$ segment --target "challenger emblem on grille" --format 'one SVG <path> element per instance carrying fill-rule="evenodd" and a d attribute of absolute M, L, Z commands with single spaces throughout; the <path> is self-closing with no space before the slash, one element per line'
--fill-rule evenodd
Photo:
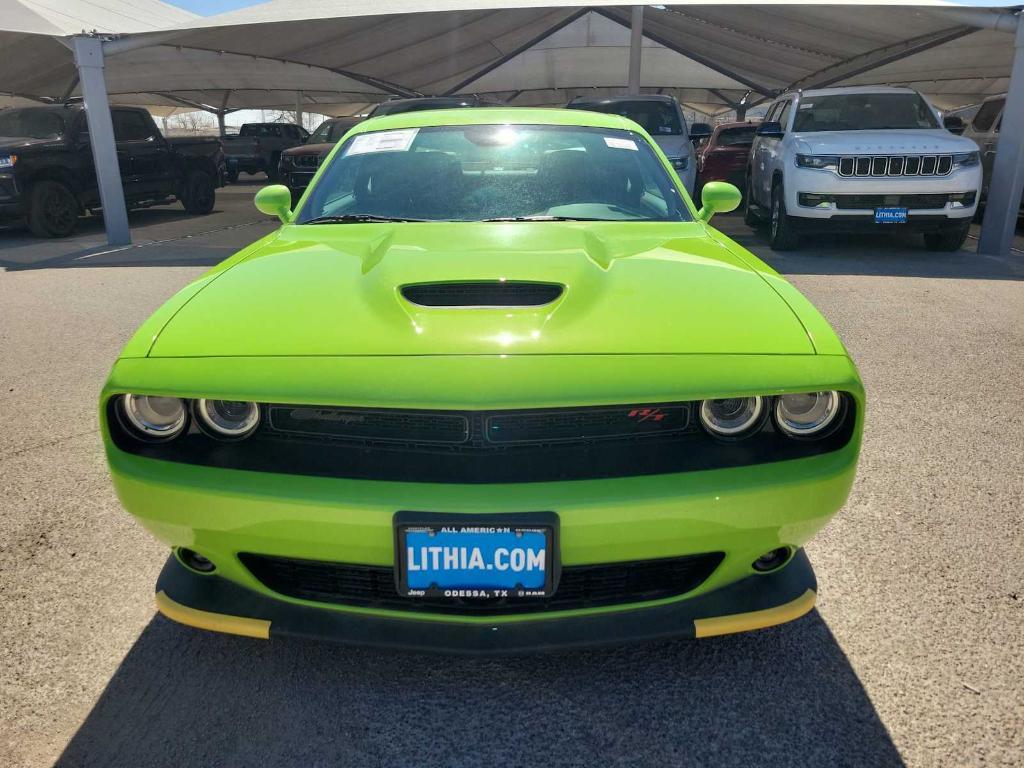
<path fill-rule="evenodd" d="M 662 421 L 666 414 L 661 408 L 638 408 L 630 410 L 628 417 L 642 422 L 649 421 Z"/>

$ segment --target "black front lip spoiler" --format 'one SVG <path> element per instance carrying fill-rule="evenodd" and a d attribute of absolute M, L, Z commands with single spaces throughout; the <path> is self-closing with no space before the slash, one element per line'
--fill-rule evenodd
<path fill-rule="evenodd" d="M 175 621 L 201 628 L 261 638 L 289 636 L 324 639 L 351 645 L 479 655 L 528 652 L 615 644 L 671 637 L 696 638 L 763 628 L 795 619 L 813 609 L 817 586 L 813 570 L 804 551 L 800 549 L 783 569 L 767 575 L 755 575 L 698 597 L 655 607 L 628 608 L 602 614 L 541 618 L 505 623 L 462 623 L 424 619 L 399 619 L 304 606 L 270 598 L 215 575 L 202 575 L 189 571 L 172 554 L 162 570 L 156 586 L 157 609 Z"/>

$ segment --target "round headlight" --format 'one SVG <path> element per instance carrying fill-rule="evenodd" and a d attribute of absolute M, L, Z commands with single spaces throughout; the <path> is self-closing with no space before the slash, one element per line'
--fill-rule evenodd
<path fill-rule="evenodd" d="M 257 427 L 260 417 L 259 407 L 254 402 L 199 399 L 196 403 L 196 409 L 201 425 L 211 432 L 214 436 L 228 438 L 239 438 L 247 436 Z"/>
<path fill-rule="evenodd" d="M 128 423 L 140 436 L 150 440 L 167 440 L 175 437 L 183 431 L 187 422 L 187 412 L 185 403 L 181 398 L 151 396 L 128 394 L 122 398 L 122 411 Z"/>
<path fill-rule="evenodd" d="M 819 437 L 834 423 L 840 410 L 841 399 L 838 392 L 831 391 L 783 395 L 778 397 L 775 406 L 775 421 L 780 430 L 791 437 Z"/>
<path fill-rule="evenodd" d="M 714 435 L 722 437 L 738 437 L 751 430 L 759 424 L 764 410 L 763 399 L 761 396 L 707 400 L 701 402 L 700 419 L 704 427 Z"/>

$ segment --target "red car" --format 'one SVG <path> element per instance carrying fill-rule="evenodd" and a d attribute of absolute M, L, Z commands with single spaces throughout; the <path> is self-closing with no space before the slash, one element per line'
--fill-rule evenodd
<path fill-rule="evenodd" d="M 717 125 L 707 141 L 698 152 L 697 162 L 698 178 L 696 200 L 700 200 L 700 190 L 704 184 L 710 181 L 724 181 L 734 184 L 741 190 L 745 189 L 745 178 L 749 155 L 758 123 L 746 122 L 732 122 Z"/>

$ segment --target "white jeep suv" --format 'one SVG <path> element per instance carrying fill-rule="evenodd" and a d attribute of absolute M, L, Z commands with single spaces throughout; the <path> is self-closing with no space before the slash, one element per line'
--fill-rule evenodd
<path fill-rule="evenodd" d="M 962 246 L 978 203 L 983 173 L 977 145 L 969 139 L 955 136 L 944 128 L 937 112 L 918 92 L 908 88 L 872 86 L 819 89 L 782 94 L 771 105 L 753 143 L 747 178 L 747 222 L 752 225 L 763 219 L 769 220 L 771 248 L 784 251 L 798 246 L 801 233 L 906 230 L 922 233 L 928 250 L 953 252 Z"/>

